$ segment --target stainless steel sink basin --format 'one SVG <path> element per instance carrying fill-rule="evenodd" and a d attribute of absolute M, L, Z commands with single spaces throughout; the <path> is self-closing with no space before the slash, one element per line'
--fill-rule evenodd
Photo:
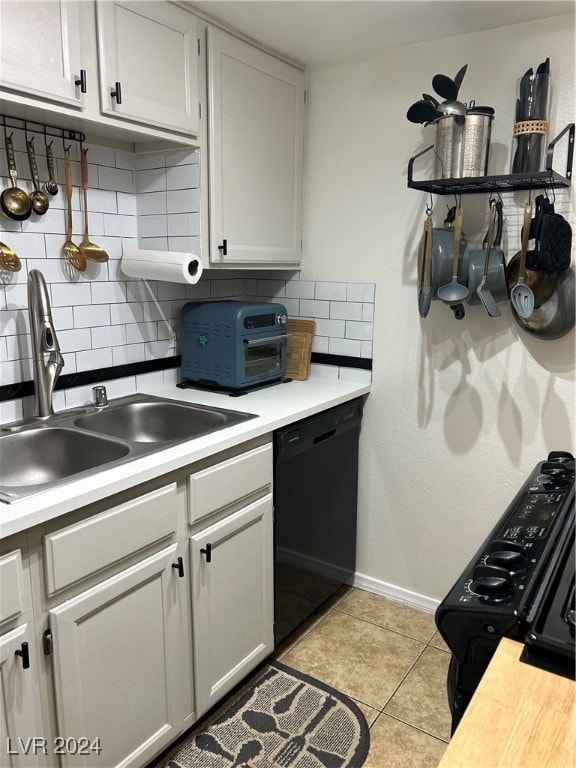
<path fill-rule="evenodd" d="M 0 437 L 0 448 L 2 459 L 0 466 L 0 488 L 3 494 L 19 496 L 22 490 L 40 486 L 45 487 L 63 479 L 125 457 L 130 451 L 129 446 L 94 435 L 83 433 L 73 429 L 55 427 L 32 429 Z"/>
<path fill-rule="evenodd" d="M 211 410 L 198 406 L 176 403 L 168 401 L 129 402 L 121 405 L 111 406 L 100 411 L 76 419 L 75 424 L 83 429 L 139 443 L 160 443 L 188 439 L 211 432 L 239 421 L 237 413 Z"/>
<path fill-rule="evenodd" d="M 117 466 L 177 444 L 253 418 L 254 414 L 198 405 L 151 396 L 137 394 L 112 400 L 105 408 L 89 407 L 85 409 L 63 412 L 41 419 L 35 418 L 0 427 L 0 501 L 11 503 L 46 490 L 56 485 Z"/>

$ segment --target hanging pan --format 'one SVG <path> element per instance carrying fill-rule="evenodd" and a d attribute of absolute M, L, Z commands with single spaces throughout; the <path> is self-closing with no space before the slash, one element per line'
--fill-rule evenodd
<path fill-rule="evenodd" d="M 519 315 L 512 304 L 512 313 L 517 324 L 524 330 L 533 336 L 545 340 L 552 340 L 560 338 L 568 333 L 575 325 L 576 306 L 575 301 L 575 289 L 576 277 L 573 269 L 569 268 L 559 274 L 556 287 L 549 299 L 535 309 L 530 317 L 524 318 Z"/>

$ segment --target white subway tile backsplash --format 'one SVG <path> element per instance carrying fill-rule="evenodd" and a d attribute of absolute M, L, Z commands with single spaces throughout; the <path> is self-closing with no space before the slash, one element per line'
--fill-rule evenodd
<path fill-rule="evenodd" d="M 105 384 L 108 396 L 109 399 L 121 397 L 133 394 L 136 392 L 136 376 L 130 376 L 122 378 L 107 381 Z"/>
<path fill-rule="evenodd" d="M 128 170 L 98 166 L 98 186 L 102 189 L 106 189 L 121 192 L 130 193 L 134 193 L 134 173 Z"/>
<path fill-rule="evenodd" d="M 163 385 L 164 379 L 163 375 L 163 371 L 158 371 L 150 373 L 138 375 L 136 378 L 136 383 L 138 391 L 143 388 L 159 387 Z"/>
<path fill-rule="evenodd" d="M 126 344 L 126 326 L 122 325 L 111 326 L 108 324 L 105 326 L 91 328 L 92 346 L 93 349 L 101 349 L 107 347 L 111 347 L 120 346 Z"/>
<path fill-rule="evenodd" d="M 286 297 L 295 298 L 313 299 L 315 294 L 315 283 L 312 281 L 290 280 L 286 284 L 286 288 L 285 293 Z"/>
<path fill-rule="evenodd" d="M 192 165 L 179 165 L 166 168 L 166 189 L 171 190 L 196 188 L 199 187 L 199 164 Z"/>
<path fill-rule="evenodd" d="M 131 302 L 133 303 L 119 303 L 110 305 L 110 316 L 111 324 L 114 325 L 138 322 L 142 322 L 144 318 L 143 311 L 143 307 L 141 303 Z"/>
<path fill-rule="evenodd" d="M 365 302 L 374 303 L 375 293 L 375 284 L 353 283 L 347 284 L 346 297 L 347 301 L 356 302 Z"/>
<path fill-rule="evenodd" d="M 92 303 L 93 299 L 91 288 L 97 288 L 99 284 L 92 285 L 89 283 L 80 282 L 76 283 L 53 283 L 51 286 L 51 294 L 52 304 L 54 307 L 63 306 L 72 306 L 83 305 Z"/>
<path fill-rule="evenodd" d="M 368 341 L 372 340 L 372 335 L 373 331 L 371 323 L 351 321 L 346 321 L 346 332 L 345 334 L 346 338 L 363 340 Z"/>
<path fill-rule="evenodd" d="M 336 338 L 330 338 L 328 348 L 330 354 L 337 355 L 357 357 L 360 357 L 361 353 L 361 346 L 359 340 L 344 339 Z"/>
<path fill-rule="evenodd" d="M 62 184 L 45 217 L 34 216 L 22 223 L 2 219 L 2 240 L 15 249 L 24 263 L 21 273 L 0 274 L 0 370 L 3 384 L 28 380 L 32 376 L 27 304 L 27 270 L 37 268 L 45 275 L 51 297 L 53 317 L 65 362 L 64 374 L 169 357 L 180 352 L 168 346 L 168 320 L 179 317 L 183 305 L 190 300 L 244 298 L 255 301 L 269 300 L 283 302 L 289 315 L 317 319 L 317 333 L 313 343 L 314 352 L 371 357 L 375 286 L 371 284 L 302 280 L 297 270 L 206 270 L 196 286 L 128 278 L 121 270 L 121 255 L 137 247 L 200 253 L 200 181 L 199 153 L 188 150 L 136 157 L 130 153 L 89 144 L 89 236 L 106 250 L 110 258 L 106 264 L 89 261 L 85 272 L 79 274 L 62 256 L 65 227 L 65 197 Z M 84 231 L 83 203 L 81 199 L 79 149 L 73 142 L 73 239 L 79 243 Z M 171 369 L 155 374 L 108 383 L 110 397 L 135 391 L 136 383 L 178 382 L 179 371 Z M 91 401 L 91 386 L 66 395 L 57 393 L 60 408 Z M 24 133 L 18 130 L 19 162 L 27 179 Z M 58 179 L 64 178 L 63 149 L 55 142 Z M 41 150 L 36 154 L 42 174 L 47 166 Z M 6 159 L 0 156 L 0 173 L 6 178 Z M 339 374 L 336 367 L 324 366 L 331 377 Z M 22 408 L 21 401 L 12 411 Z"/>
<path fill-rule="evenodd" d="M 167 211 L 167 192 L 163 189 L 162 191 L 152 192 L 138 195 L 137 202 L 137 212 L 139 216 L 166 215 Z M 143 237 L 143 233 L 140 227 L 139 234 Z"/>
<path fill-rule="evenodd" d="M 157 238 L 168 235 L 168 223 L 166 215 L 144 215 L 139 217 L 139 234 L 141 238 L 153 237 Z"/>
<path fill-rule="evenodd" d="M 335 337 L 341 338 L 345 337 L 346 325 L 345 320 L 325 319 L 320 318 L 316 320 L 316 335 L 320 336 Z"/>
<path fill-rule="evenodd" d="M 330 304 L 330 317 L 334 319 L 351 320 L 362 320 L 362 315 L 363 306 L 361 303 L 340 301 L 332 301 Z"/>
<path fill-rule="evenodd" d="M 177 213 L 200 212 L 200 191 L 197 187 L 196 189 L 187 189 L 171 190 L 167 192 L 166 207 L 168 213 Z M 140 207 L 140 199 L 139 204 Z"/>
<path fill-rule="evenodd" d="M 143 361 L 145 358 L 145 345 L 142 343 L 136 343 L 112 348 L 113 366 L 124 365 Z"/>
<path fill-rule="evenodd" d="M 104 348 L 76 352 L 77 367 L 78 371 L 86 371 L 98 368 L 112 366 L 112 348 L 108 347 Z"/>
<path fill-rule="evenodd" d="M 316 299 L 340 301 L 346 301 L 347 283 L 327 282 L 318 281 L 320 282 L 316 282 L 315 295 Z"/>
<path fill-rule="evenodd" d="M 323 301 L 302 299 L 300 302 L 300 308 L 301 316 L 313 318 L 329 318 L 330 314 L 330 301 Z"/>
<path fill-rule="evenodd" d="M 143 323 L 127 324 L 126 327 L 126 341 L 128 344 L 133 343 L 156 341 L 157 339 L 157 324 L 154 322 L 141 322 Z"/>
<path fill-rule="evenodd" d="M 118 214 L 104 214 L 104 229 L 103 233 L 107 236 L 131 238 L 137 236 L 137 229 L 135 217 L 131 216 L 126 216 Z"/>
<path fill-rule="evenodd" d="M 91 334 L 89 329 L 71 329 L 69 330 L 58 331 L 58 337 L 61 349 L 71 351 L 86 350 L 92 348 Z"/>
<path fill-rule="evenodd" d="M 92 284 L 92 304 L 113 303 L 125 303 L 127 300 L 127 284 L 123 282 L 104 281 Z M 87 302 L 75 302 L 78 303 L 89 303 Z"/>
<path fill-rule="evenodd" d="M 110 305 L 106 304 L 94 305 L 76 306 L 73 308 L 74 328 L 85 328 L 105 325 L 109 326 L 111 321 L 110 309 Z"/>
<path fill-rule="evenodd" d="M 167 219 L 168 233 L 169 237 L 190 237 L 199 236 L 200 230 L 200 216 L 196 213 L 176 213 L 172 214 L 168 214 Z"/>

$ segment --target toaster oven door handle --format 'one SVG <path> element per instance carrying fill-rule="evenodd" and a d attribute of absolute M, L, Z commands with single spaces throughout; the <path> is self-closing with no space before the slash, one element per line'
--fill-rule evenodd
<path fill-rule="evenodd" d="M 244 339 L 244 344 L 248 346 L 252 346 L 260 344 L 272 342 L 288 338 L 291 334 L 286 333 L 284 334 L 279 334 L 274 336 L 264 337 L 256 339 Z"/>

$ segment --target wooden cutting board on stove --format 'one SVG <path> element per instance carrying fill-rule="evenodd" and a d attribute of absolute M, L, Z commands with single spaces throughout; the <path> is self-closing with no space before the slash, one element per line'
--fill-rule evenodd
<path fill-rule="evenodd" d="M 289 318 L 287 322 L 287 331 L 289 335 L 287 343 L 287 366 L 286 377 L 296 380 L 305 380 L 309 378 L 310 371 L 312 343 L 316 328 L 316 322 L 313 320 L 298 318 Z"/>

